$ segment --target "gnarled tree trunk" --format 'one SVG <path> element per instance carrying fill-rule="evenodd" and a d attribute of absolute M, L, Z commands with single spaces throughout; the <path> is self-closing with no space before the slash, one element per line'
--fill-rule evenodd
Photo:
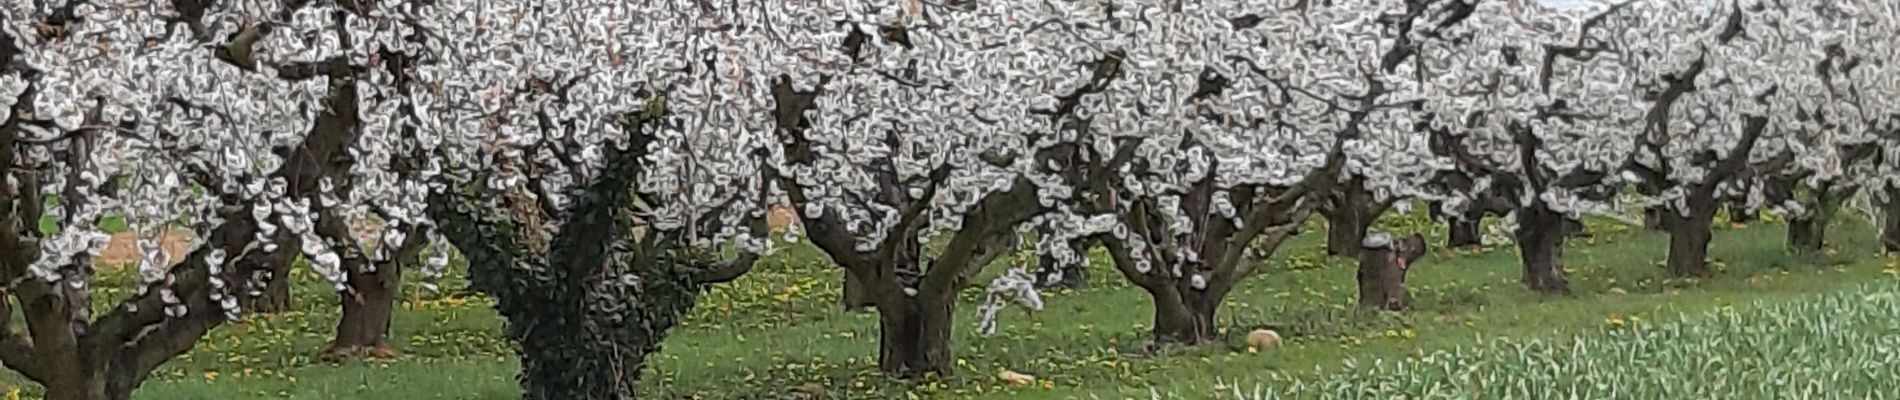
<path fill-rule="evenodd" d="M 1565 240 L 1569 235 L 1569 220 L 1539 203 L 1518 210 L 1518 225 L 1514 233 L 1520 252 L 1523 270 L 1522 281 L 1530 290 L 1541 293 L 1558 294 L 1568 292 L 1562 261 Z"/>

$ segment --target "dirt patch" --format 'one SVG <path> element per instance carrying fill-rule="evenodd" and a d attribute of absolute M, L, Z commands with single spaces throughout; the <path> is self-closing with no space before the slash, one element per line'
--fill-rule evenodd
<path fill-rule="evenodd" d="M 771 211 L 768 215 L 768 222 L 772 230 L 777 231 L 781 231 L 798 222 L 798 218 L 796 213 L 789 205 L 779 205 L 773 207 Z"/>
<path fill-rule="evenodd" d="M 100 266 L 120 266 L 138 263 L 141 256 L 137 246 L 138 233 L 129 231 L 113 234 L 107 247 L 102 253 L 96 264 Z M 171 263 L 175 264 L 189 253 L 195 234 L 186 229 L 175 228 L 168 231 L 160 241 L 161 251 L 166 254 Z M 367 221 L 352 225 L 352 232 L 364 244 L 372 247 L 376 245 L 383 225 L 381 222 Z"/>
<path fill-rule="evenodd" d="M 137 263 L 141 257 L 138 247 L 138 233 L 129 231 L 113 234 L 107 248 L 103 251 L 97 264 L 103 266 L 119 266 Z M 174 263 L 182 259 L 190 249 L 194 234 L 188 230 L 175 228 L 167 231 L 159 240 L 161 251 Z"/>

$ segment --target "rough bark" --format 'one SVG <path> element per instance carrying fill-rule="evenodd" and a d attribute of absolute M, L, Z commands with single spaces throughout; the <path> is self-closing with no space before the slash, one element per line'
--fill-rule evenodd
<path fill-rule="evenodd" d="M 398 244 L 389 258 L 371 261 L 356 256 L 346 260 L 346 290 L 338 292 L 342 309 L 333 340 L 323 353 L 323 358 L 332 361 L 361 357 L 383 359 L 398 355 L 389 345 L 390 323 L 398 300 L 401 280 L 405 268 L 415 263 L 424 244 L 425 236 L 418 226 L 408 229 L 403 243 Z M 325 226 L 327 234 L 349 234 L 349 231 L 337 232 L 333 230 L 343 225 L 340 219 L 328 219 L 339 223 Z"/>
<path fill-rule="evenodd" d="M 1360 245 L 1372 223 L 1383 213 L 1385 205 L 1373 199 L 1371 193 L 1364 188 L 1363 180 L 1355 178 L 1332 195 L 1329 205 L 1321 212 L 1327 222 L 1327 247 L 1329 256 L 1355 257 L 1361 249 Z"/>
<path fill-rule="evenodd" d="M 393 267 L 387 270 L 370 273 L 352 274 L 348 280 L 349 293 L 342 293 L 342 314 L 337 324 L 335 337 L 324 353 L 326 359 L 335 360 L 364 356 L 375 358 L 388 358 L 396 355 L 387 342 L 401 272 L 399 267 Z"/>
<path fill-rule="evenodd" d="M 1696 190 L 1687 195 L 1688 210 L 1686 214 L 1670 213 L 1666 215 L 1670 244 L 1666 266 L 1669 275 L 1675 277 L 1709 277 L 1714 274 L 1707 264 L 1708 245 L 1712 237 L 1712 222 L 1717 205 L 1707 191 Z"/>
<path fill-rule="evenodd" d="M 900 377 L 949 376 L 953 374 L 953 356 L 950 340 L 954 295 L 944 296 L 915 297 L 896 291 L 882 295 L 878 303 L 880 332 L 879 351 L 879 369 Z"/>
<path fill-rule="evenodd" d="M 1560 294 L 1568 292 L 1562 260 L 1565 240 L 1569 234 L 1566 229 L 1569 220 L 1538 203 L 1518 211 L 1519 223 L 1514 233 L 1520 252 L 1523 270 L 1521 281 L 1529 289 L 1535 292 L 1550 294 Z"/>
<path fill-rule="evenodd" d="M 1394 239 L 1390 234 L 1380 233 L 1368 237 L 1361 247 L 1359 268 L 1357 276 L 1359 287 L 1359 308 L 1364 309 L 1381 309 L 1400 312 L 1409 306 L 1409 298 L 1405 285 L 1406 274 L 1413 263 L 1427 251 L 1424 236 L 1416 234 L 1403 239 Z"/>
<path fill-rule="evenodd" d="M 1153 333 L 1153 344 L 1183 344 L 1194 345 L 1212 342 L 1217 339 L 1218 333 L 1215 317 L 1223 296 L 1215 296 L 1205 291 L 1171 285 L 1159 285 L 1146 289 L 1154 304 Z"/>
<path fill-rule="evenodd" d="M 869 310 L 877 303 L 871 294 L 871 289 L 866 287 L 866 284 L 853 274 L 844 273 L 841 300 L 842 309 L 848 312 Z"/>

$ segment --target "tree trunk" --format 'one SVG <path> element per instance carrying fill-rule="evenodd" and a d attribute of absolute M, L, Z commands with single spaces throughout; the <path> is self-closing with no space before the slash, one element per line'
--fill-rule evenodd
<path fill-rule="evenodd" d="M 1398 311 L 1406 309 L 1409 304 L 1409 297 L 1405 287 L 1406 274 L 1412 263 L 1425 253 L 1424 238 L 1416 234 L 1404 240 L 1395 240 L 1387 233 L 1380 233 L 1382 240 L 1371 243 L 1362 242 L 1359 268 L 1357 276 L 1360 291 L 1359 304 L 1360 309 L 1379 309 Z"/>
<path fill-rule="evenodd" d="M 1644 208 L 1644 218 L 1645 228 L 1654 231 L 1669 231 L 1669 224 L 1676 218 L 1672 218 L 1673 212 L 1665 206 L 1652 206 Z"/>
<path fill-rule="evenodd" d="M 1881 230 L 1879 238 L 1883 251 L 1889 253 L 1900 252 L 1900 187 L 1890 187 L 1884 189 L 1884 194 L 1887 200 L 1879 205 L 1881 209 Z"/>
<path fill-rule="evenodd" d="M 64 379 L 53 382 L 44 382 L 46 400 L 124 400 L 130 398 L 130 393 L 109 393 L 104 384 L 104 379 L 81 377 L 73 377 L 74 379 L 68 380 Z"/>
<path fill-rule="evenodd" d="M 1381 249 L 1362 252 L 1357 278 L 1359 287 L 1359 307 L 1363 309 L 1382 309 L 1394 311 L 1404 310 L 1408 304 L 1408 296 L 1404 284 L 1406 266 L 1397 260 L 1393 251 Z"/>
<path fill-rule="evenodd" d="M 1479 247 L 1483 245 L 1482 232 L 1482 213 L 1473 213 L 1476 215 L 1467 215 L 1461 218 L 1448 220 L 1449 233 L 1446 245 L 1449 248 Z"/>
<path fill-rule="evenodd" d="M 1084 259 L 1079 262 L 1065 265 L 1058 262 L 1051 255 L 1041 255 L 1036 275 L 1037 287 L 1043 289 L 1081 289 L 1086 287 L 1087 273 L 1087 266 L 1086 255 L 1083 255 Z"/>
<path fill-rule="evenodd" d="M 1582 220 L 1565 217 L 1562 221 L 1564 236 L 1575 238 L 1585 238 L 1591 236 Z"/>
<path fill-rule="evenodd" d="M 884 300 L 878 306 L 880 321 L 879 362 L 880 370 L 892 376 L 907 378 L 915 378 L 933 374 L 942 377 L 951 376 L 953 372 L 950 336 L 955 293 L 921 293 L 917 296 L 910 296 L 895 289 L 882 296 Z"/>
<path fill-rule="evenodd" d="M 1809 256 L 1820 254 L 1824 243 L 1824 236 L 1826 225 L 1822 219 L 1812 216 L 1807 217 L 1789 218 L 1787 222 L 1786 238 L 1789 249 L 1793 252 L 1800 255 Z"/>
<path fill-rule="evenodd" d="M 1803 215 L 1793 216 L 1788 219 L 1787 234 L 1787 244 L 1794 253 L 1807 256 L 1819 255 L 1824 247 L 1826 230 L 1834 215 L 1834 211 L 1838 209 L 1840 196 L 1834 191 L 1831 184 L 1825 184 L 1812 191 L 1812 202 L 1807 206 L 1812 209 Z"/>
<path fill-rule="evenodd" d="M 252 301 L 246 303 L 251 312 L 259 314 L 274 314 L 291 311 L 292 307 L 292 288 L 295 282 L 291 277 L 291 271 L 298 253 L 294 248 L 279 247 L 264 258 L 270 263 L 269 270 L 270 277 L 260 295 Z M 294 239 L 286 234 L 279 234 L 277 243 L 289 243 Z"/>
<path fill-rule="evenodd" d="M 1523 269 L 1522 283 L 1533 292 L 1551 294 L 1562 294 L 1568 292 L 1562 261 L 1565 240 L 1569 235 L 1570 221 L 1539 203 L 1518 210 L 1519 223 L 1514 233 L 1520 252 Z"/>
<path fill-rule="evenodd" d="M 1059 262 L 1055 257 L 1048 254 L 1043 254 L 1039 257 L 1036 272 L 1036 287 L 1043 289 L 1080 289 L 1086 287 L 1088 260 L 1088 247 L 1086 242 L 1078 240 L 1068 243 L 1069 248 L 1080 258 L 1076 263 L 1064 264 Z"/>
<path fill-rule="evenodd" d="M 842 294 L 842 305 L 844 310 L 848 312 L 860 311 L 869 309 L 875 305 L 875 300 L 866 285 L 853 274 L 848 271 L 843 274 L 844 278 Z"/>
<path fill-rule="evenodd" d="M 380 359 L 392 358 L 397 354 L 389 347 L 388 337 L 402 272 L 400 263 L 386 263 L 376 271 L 353 271 L 348 278 L 349 291 L 339 293 L 342 305 L 342 314 L 336 329 L 336 336 L 323 355 L 328 361 L 335 361 L 363 356 Z"/>
<path fill-rule="evenodd" d="M 1670 277 L 1709 277 L 1713 274 L 1707 263 L 1708 245 L 1712 237 L 1712 225 L 1716 204 L 1708 191 L 1691 189 L 1687 201 L 1687 215 L 1668 211 L 1666 216 L 1670 239 L 1670 245 L 1666 267 Z"/>
<path fill-rule="evenodd" d="M 1360 244 L 1365 235 L 1370 223 L 1369 219 L 1364 215 L 1365 205 L 1360 203 L 1351 203 L 1336 208 L 1323 213 L 1328 224 L 1327 233 L 1327 250 L 1329 256 L 1354 256 L 1358 254 L 1360 249 Z M 1349 199 L 1356 199 L 1360 196 L 1348 196 Z"/>
<path fill-rule="evenodd" d="M 1154 307 L 1154 326 L 1151 339 L 1154 344 L 1179 344 L 1196 345 L 1214 341 L 1218 335 L 1215 317 L 1222 296 L 1212 296 L 1197 290 L 1185 288 L 1169 283 L 1160 283 L 1146 290 L 1151 296 Z"/>

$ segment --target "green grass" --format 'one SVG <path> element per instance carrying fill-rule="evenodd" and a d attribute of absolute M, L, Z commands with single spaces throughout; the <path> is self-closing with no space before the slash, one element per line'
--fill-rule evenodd
<path fill-rule="evenodd" d="M 1900 399 L 1900 340 L 1900 319 L 1894 318 L 1894 310 L 1900 309 L 1900 288 L 1890 281 L 1870 284 L 1858 289 L 1790 302 L 1756 301 L 1749 310 L 1725 307 L 1680 321 L 1654 325 L 1617 318 L 1609 327 L 1567 338 L 1474 338 L 1476 343 L 1447 350 L 1421 351 L 1396 360 L 1363 358 L 1346 361 L 1344 370 L 1318 379 L 1282 378 L 1277 386 L 1255 385 L 1242 390 L 1251 377 L 1232 384 L 1215 382 L 1206 393 L 1225 391 L 1237 400 L 1390 398 L 1455 399 L 1643 398 L 1648 399 L 1827 398 Z"/>
<path fill-rule="evenodd" d="M 1354 373 L 1375 360 L 1392 363 L 1423 352 L 1474 348 L 1497 338 L 1564 341 L 1578 334 L 1600 333 L 1612 318 L 1652 325 L 1727 307 L 1742 310 L 1810 299 L 1866 282 L 1892 282 L 1864 221 L 1836 223 L 1830 237 L 1839 250 L 1828 267 L 1815 266 L 1782 250 L 1782 227 L 1770 224 L 1718 231 L 1711 250 L 1720 274 L 1709 282 L 1666 280 L 1659 265 L 1667 243 L 1661 235 L 1605 224 L 1591 223 L 1595 238 L 1573 242 L 1566 254 L 1574 295 L 1551 298 L 1527 293 L 1519 286 L 1517 257 L 1508 246 L 1474 254 L 1434 253 L 1410 272 L 1415 309 L 1403 314 L 1353 312 L 1354 271 L 1350 261 L 1325 259 L 1318 228 L 1286 245 L 1260 274 L 1237 288 L 1222 308 L 1220 320 L 1229 336 L 1240 336 L 1253 326 L 1273 326 L 1289 337 L 1287 345 L 1251 354 L 1236 342 L 1147 357 L 1133 355 L 1151 320 L 1145 295 L 1099 264 L 1092 272 L 1090 289 L 1049 295 L 1044 312 L 1006 311 L 1001 331 L 994 337 L 977 337 L 974 316 L 981 284 L 1003 268 L 994 266 L 973 282 L 956 314 L 957 377 L 913 384 L 881 378 L 875 373 L 876 316 L 838 311 L 840 272 L 811 246 L 786 246 L 743 279 L 708 291 L 695 311 L 652 360 L 642 385 L 648 399 L 746 399 L 787 397 L 796 388 L 824 387 L 822 398 L 1095 399 L 1148 398 L 1152 392 L 1184 398 L 1222 397 L 1238 385 L 1274 388 Z M 499 334 L 499 322 L 480 296 L 430 295 L 412 287 L 395 324 L 395 345 L 407 355 L 393 362 L 326 365 L 313 360 L 336 318 L 333 296 L 313 277 L 299 273 L 297 313 L 248 319 L 218 329 L 187 356 L 167 365 L 135 395 L 141 399 L 504 399 L 516 396 L 514 360 Z M 995 376 L 1003 369 L 1036 375 L 1038 386 L 1007 388 Z M 1415 219 L 1396 218 L 1384 224 L 1394 229 L 1429 229 Z M 0 386 L 24 387 L 28 399 L 38 390 L 5 373 Z"/>

